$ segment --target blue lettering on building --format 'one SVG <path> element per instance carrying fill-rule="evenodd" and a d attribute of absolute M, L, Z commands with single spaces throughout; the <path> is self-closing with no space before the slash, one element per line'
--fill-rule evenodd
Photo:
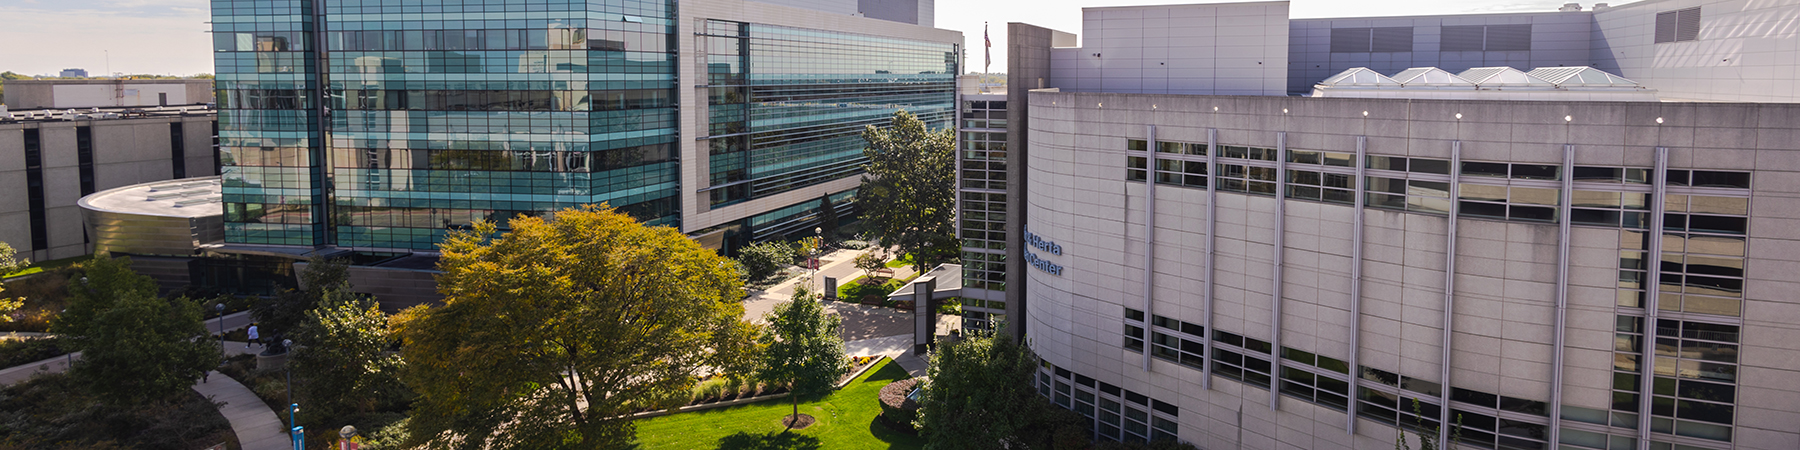
<path fill-rule="evenodd" d="M 1024 231 L 1024 238 L 1026 243 L 1041 250 L 1054 255 L 1061 255 L 1062 251 L 1061 247 L 1053 241 L 1045 240 L 1039 236 L 1030 232 L 1027 226 Z"/>
<path fill-rule="evenodd" d="M 1024 251 L 1024 256 L 1027 263 L 1040 270 L 1053 275 L 1062 276 L 1062 266 L 1053 263 L 1047 260 L 1041 259 L 1035 254 L 1029 251 Z"/>
<path fill-rule="evenodd" d="M 1053 255 L 1062 255 L 1062 248 L 1053 241 L 1046 240 L 1037 235 L 1030 232 L 1027 226 L 1024 231 L 1024 242 L 1030 246 Z M 1022 250 L 1025 261 L 1030 265 L 1040 270 L 1053 275 L 1061 276 L 1063 267 L 1047 260 L 1041 259 L 1035 254 L 1028 250 Z"/>

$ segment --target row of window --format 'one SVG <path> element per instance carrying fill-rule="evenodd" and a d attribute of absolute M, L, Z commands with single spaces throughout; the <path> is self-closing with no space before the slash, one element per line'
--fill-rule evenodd
<path fill-rule="evenodd" d="M 677 162 L 676 146 L 671 142 L 622 148 L 590 151 L 524 150 L 508 150 L 351 148 L 333 147 L 333 166 L 337 168 L 430 170 L 507 172 L 511 171 L 596 173 L 654 164 Z M 239 160 L 241 165 L 261 165 L 263 161 L 251 156 Z M 234 152 L 233 155 L 260 156 L 260 152 Z"/>
<path fill-rule="evenodd" d="M 1687 321 L 1660 319 L 1654 333 L 1654 366 L 1650 407 L 1652 432 L 1731 442 L 1735 408 L 1739 333 L 1739 326 Z M 1620 314 L 1615 331 L 1615 365 L 1611 427 L 1636 430 L 1642 400 L 1640 389 L 1644 366 L 1639 359 L 1651 333 L 1643 327 L 1646 318 Z M 1589 420 L 1598 424 L 1609 424 L 1605 421 Z"/>
<path fill-rule="evenodd" d="M 1277 381 L 1280 394 L 1340 411 L 1348 411 L 1350 366 L 1342 360 L 1282 346 L 1279 370 L 1270 362 L 1273 346 L 1269 342 L 1217 330 L 1213 333 L 1212 373 L 1267 390 Z M 1491 448 L 1516 449 L 1545 449 L 1548 407 L 1541 402 L 1452 387 L 1453 419 L 1461 421 L 1461 442 Z M 1444 389 L 1440 384 L 1363 366 L 1354 375 L 1366 381 L 1357 396 L 1359 416 L 1394 426 L 1434 433 L 1439 413 L 1438 398 Z M 1125 308 L 1125 348 L 1137 352 L 1150 351 L 1150 356 L 1198 370 L 1204 370 L 1203 344 L 1208 332 L 1202 326 L 1161 316 L 1148 316 L 1141 311 Z M 1520 414 L 1544 418 L 1527 421 L 1512 419 Z"/>
<path fill-rule="evenodd" d="M 1552 164 L 1508 163 L 1464 161 L 1458 172 L 1464 176 L 1506 178 L 1528 180 L 1561 180 L 1561 166 Z M 1672 186 L 1749 189 L 1750 176 L 1748 172 L 1670 169 L 1667 173 L 1667 185 Z M 1450 173 L 1449 160 L 1429 158 L 1370 155 L 1365 158 L 1364 167 L 1377 170 L 1446 175 Z M 1581 183 L 1605 183 L 1650 184 L 1649 169 L 1593 166 L 1574 166 L 1570 175 L 1574 181 Z M 1286 157 L 1290 169 L 1299 169 L 1290 164 L 1354 168 L 1356 163 L 1354 153 L 1305 150 L 1287 150 Z M 1244 159 L 1256 161 L 1276 161 L 1282 156 L 1278 149 L 1225 145 L 1221 145 L 1218 152 L 1221 158 Z M 1157 152 L 1175 155 L 1206 156 L 1208 145 L 1203 143 L 1157 142 Z M 1130 139 L 1125 148 L 1130 151 L 1144 151 L 1149 146 L 1146 140 Z"/>
<path fill-rule="evenodd" d="M 332 91 L 330 105 L 335 110 L 436 110 L 459 111 L 606 111 L 636 109 L 667 108 L 677 106 L 671 89 L 658 89 L 587 91 L 491 90 L 353 90 Z M 231 91 L 219 90 L 223 95 Z"/>
<path fill-rule="evenodd" d="M 1170 441 L 1178 440 L 1179 408 L 1174 405 L 1058 367 L 1044 360 L 1037 375 L 1038 392 L 1059 406 L 1070 409 L 1092 421 L 1092 431 L 1098 439 L 1127 442 Z"/>

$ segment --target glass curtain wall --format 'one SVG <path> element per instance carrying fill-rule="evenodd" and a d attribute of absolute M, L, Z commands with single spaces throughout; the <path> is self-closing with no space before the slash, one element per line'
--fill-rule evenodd
<path fill-rule="evenodd" d="M 707 21 L 709 103 L 710 205 L 717 207 L 860 174 L 866 160 L 861 153 L 865 143 L 859 135 L 865 126 L 885 124 L 896 111 L 908 110 L 934 128 L 951 127 L 955 109 L 956 44 L 737 22 Z"/>
<path fill-rule="evenodd" d="M 228 229 L 265 229 L 273 210 L 292 229 L 312 232 L 311 239 L 278 242 L 244 234 L 228 236 L 228 242 L 320 245 L 403 250 L 432 250 L 447 230 L 460 229 L 484 218 L 502 224 L 519 214 L 536 215 L 576 205 L 606 203 L 653 224 L 672 225 L 678 221 L 673 1 L 664 0 L 620 1 L 326 0 L 318 13 L 322 45 L 295 45 L 293 36 L 249 37 L 251 54 L 276 53 L 259 59 L 239 57 L 245 38 L 215 40 L 234 49 L 219 53 L 221 107 L 294 120 L 244 122 L 259 115 L 224 112 L 221 120 L 259 141 L 239 142 L 227 131 L 227 186 L 245 186 L 241 191 L 270 196 L 269 182 L 301 178 L 311 197 L 302 211 L 288 198 L 233 198 L 227 187 Z M 324 95 L 265 91 L 267 87 L 226 81 L 227 60 L 256 62 L 309 83 L 300 88 L 324 86 Z M 316 12 L 298 8 L 276 12 L 300 25 L 310 23 Z M 318 54 L 324 80 L 316 84 L 307 54 Z M 260 15 L 275 0 L 242 3 Z M 326 131 L 308 118 L 323 107 Z M 224 16 L 215 1 L 215 23 L 222 17 L 240 27 L 236 16 Z M 282 49 L 298 56 L 283 60 Z"/>
<path fill-rule="evenodd" d="M 313 3 L 306 0 L 213 0 L 212 9 L 221 168 L 226 242 L 247 244 L 315 246 L 327 243 L 324 215 L 326 204 L 324 172 L 320 168 L 321 128 L 317 117 L 318 81 L 315 69 Z"/>

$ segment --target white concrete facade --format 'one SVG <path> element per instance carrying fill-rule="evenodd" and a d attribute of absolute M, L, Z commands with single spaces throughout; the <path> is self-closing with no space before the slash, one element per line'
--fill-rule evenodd
<path fill-rule="evenodd" d="M 175 178 L 176 172 L 171 126 L 181 127 L 183 177 L 216 176 L 213 146 L 213 114 L 184 116 L 74 121 L 43 121 L 0 124 L 0 193 L 0 240 L 17 249 L 20 257 L 38 261 L 84 255 L 92 249 L 85 240 L 81 212 L 76 203 L 84 194 L 81 189 L 82 165 L 77 144 L 78 126 L 90 130 L 92 159 L 89 165 L 95 192 L 126 186 Z M 28 180 L 33 169 L 41 175 L 44 210 L 34 212 L 30 206 Z M 40 167 L 27 168 L 25 130 L 31 130 L 39 135 Z M 41 215 L 47 235 L 40 239 L 47 245 L 34 249 L 33 215 Z"/>
<path fill-rule="evenodd" d="M 1785 381 L 1800 377 L 1800 350 L 1793 348 L 1800 303 L 1787 294 L 1800 286 L 1792 274 L 1800 239 L 1788 224 L 1800 215 L 1800 141 L 1784 138 L 1800 128 L 1800 105 L 1464 101 L 1155 95 L 1031 92 L 1027 199 L 1022 206 L 1031 232 L 1061 245 L 1061 255 L 1038 254 L 1063 268 L 1059 275 L 1027 267 L 1025 327 L 1034 349 L 1053 367 L 1179 406 L 1179 438 L 1205 448 L 1385 448 L 1393 445 L 1393 427 L 1219 374 L 1216 341 L 1206 370 L 1123 348 L 1131 324 L 1176 337 L 1174 330 L 1127 318 L 1130 309 L 1352 364 L 1351 387 L 1382 388 L 1371 368 L 1437 385 L 1543 404 L 1537 415 L 1488 406 L 1485 414 L 1516 421 L 1514 432 L 1575 445 L 1594 435 L 1634 439 L 1631 448 L 1704 448 L 1787 449 L 1800 445 L 1800 433 L 1790 426 L 1800 405 L 1800 387 Z M 1396 210 L 1238 192 L 1127 180 L 1130 140 L 1211 144 L 1209 156 L 1155 154 L 1188 162 L 1215 159 L 1209 180 L 1220 184 L 1227 163 L 1318 170 L 1280 157 L 1255 164 L 1216 153 L 1228 146 L 1535 165 L 1575 167 L 1657 168 L 1659 148 L 1669 169 L 1750 173 L 1749 190 L 1667 186 L 1669 198 L 1706 194 L 1748 199 L 1748 231 L 1740 314 L 1714 314 L 1620 305 L 1620 258 L 1637 227 L 1562 226 L 1568 206 L 1552 221 L 1506 220 Z M 1622 317 L 1649 317 L 1739 326 L 1734 422 L 1724 440 L 1653 433 L 1643 442 L 1631 427 L 1596 425 L 1570 417 L 1614 408 L 1614 360 L 1636 354 L 1620 350 L 1614 331 Z M 1461 184 L 1465 200 L 1496 182 L 1524 189 L 1555 188 L 1558 181 L 1480 178 L 1455 171 L 1434 178 Z M 1443 389 L 1431 393 L 1402 384 L 1394 393 L 1477 413 L 1484 411 Z M 1574 183 L 1573 189 L 1648 191 L 1647 186 Z M 1659 367 L 1676 365 L 1673 356 L 1651 356 Z M 1542 410 L 1560 400 L 1563 420 Z M 1282 366 L 1302 370 L 1308 365 L 1283 357 Z M 1365 182 L 1356 196 L 1379 191 Z M 1529 437 L 1508 448 L 1531 448 Z"/>
<path fill-rule="evenodd" d="M 1288 2 L 1084 8 L 1081 47 L 1052 49 L 1052 86 L 1079 91 L 1235 95 L 1283 95 L 1289 55 Z"/>

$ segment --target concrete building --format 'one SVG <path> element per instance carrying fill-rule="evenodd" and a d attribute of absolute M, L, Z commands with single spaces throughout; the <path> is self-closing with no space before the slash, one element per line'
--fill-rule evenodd
<path fill-rule="evenodd" d="M 6 105 L 16 110 L 45 108 L 54 109 L 71 109 L 203 105 L 213 101 L 212 80 L 203 79 L 50 79 L 10 80 L 6 82 Z"/>
<path fill-rule="evenodd" d="M 71 115 L 62 110 L 0 111 L 0 193 L 0 235 L 0 239 L 16 249 L 20 257 L 38 261 L 78 256 L 90 253 L 93 236 L 84 232 L 83 219 L 76 202 L 85 195 L 124 186 L 169 179 L 217 175 L 217 164 L 214 155 L 215 114 L 210 109 L 191 107 L 187 110 L 170 109 L 159 112 L 128 113 L 117 109 Z"/>
<path fill-rule="evenodd" d="M 520 214 L 539 215 L 576 205 L 607 203 L 654 225 L 675 226 L 709 244 L 726 250 L 750 241 L 811 234 L 824 204 L 853 215 L 862 161 L 860 130 L 903 108 L 942 128 L 954 119 L 960 33 L 932 28 L 931 0 L 629 1 L 621 2 L 489 2 L 490 7 L 342 1 L 215 1 L 213 21 L 223 132 L 226 246 L 309 255 L 354 252 L 372 254 L 431 254 L 444 233 L 479 220 L 505 221 Z M 488 7 L 523 10 L 529 18 L 495 21 Z"/>
<path fill-rule="evenodd" d="M 1800 37 L 1775 24 L 1800 12 L 1800 3 L 1658 0 L 1604 8 L 1525 14 L 1286 20 L 1286 2 L 1087 8 L 1080 48 L 1064 33 L 1019 23 L 1009 24 L 1008 160 L 1006 207 L 1006 318 L 1044 360 L 1037 386 L 1046 397 L 1087 417 L 1100 439 L 1180 439 L 1205 448 L 1390 448 L 1399 429 L 1448 441 L 1459 424 L 1460 447 L 1508 449 L 1786 449 L 1800 447 L 1800 348 L 1800 300 L 1795 299 L 1800 204 L 1800 105 L 1793 104 Z M 1157 69 L 1209 49 L 1217 57 L 1198 73 Z M 1253 67 L 1257 56 L 1287 60 L 1274 70 Z"/>

